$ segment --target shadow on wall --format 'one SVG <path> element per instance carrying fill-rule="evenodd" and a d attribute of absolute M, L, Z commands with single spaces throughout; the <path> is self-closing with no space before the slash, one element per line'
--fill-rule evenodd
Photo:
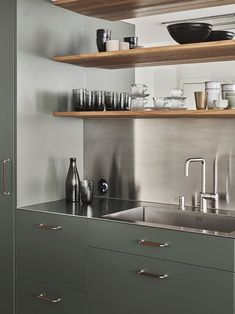
<path fill-rule="evenodd" d="M 18 19 L 18 34 L 26 35 L 19 38 L 19 44 L 20 50 L 28 53 L 34 56 L 50 59 L 55 55 L 62 54 L 79 54 L 84 52 L 85 41 L 84 34 L 84 27 L 85 19 L 82 15 L 54 6 L 51 0 L 19 0 L 19 13 L 20 17 L 24 17 L 24 19 Z"/>
<path fill-rule="evenodd" d="M 36 102 L 35 100 L 37 111 L 38 113 L 51 114 L 51 112 L 56 111 L 71 111 L 72 109 L 72 100 L 71 93 L 69 92 L 58 92 L 44 91 L 40 91 L 36 93 Z"/>
<path fill-rule="evenodd" d="M 93 178 L 95 181 L 95 194 L 98 195 L 97 184 L 100 179 L 105 179 L 109 185 L 109 193 L 105 196 L 116 197 L 121 197 L 125 199 L 136 199 L 138 195 L 138 187 L 135 183 L 135 178 L 134 139 L 134 121 L 127 119 L 115 121 L 111 120 L 95 120 L 84 120 L 84 173 L 87 178 Z"/>
<path fill-rule="evenodd" d="M 138 197 L 138 187 L 135 183 L 134 162 L 133 160 L 130 160 L 130 155 L 123 155 L 120 148 L 118 147 L 122 144 L 120 142 L 117 148 L 113 153 L 111 160 L 110 174 L 109 177 L 108 182 L 112 182 L 112 185 L 110 187 L 110 192 L 109 190 L 110 195 L 114 197 L 116 195 L 125 195 L 127 199 L 132 200 L 136 200 Z M 130 170 L 126 167 L 129 163 L 130 161 L 132 162 L 132 166 L 130 166 Z M 123 173 L 123 168 L 125 168 L 125 173 Z"/>
<path fill-rule="evenodd" d="M 67 159 L 63 158 L 62 159 L 51 157 L 48 161 L 48 165 L 46 175 L 45 182 L 43 186 L 44 188 L 44 195 L 48 194 L 56 197 L 58 194 L 62 200 L 65 196 L 65 182 L 68 168 Z"/>

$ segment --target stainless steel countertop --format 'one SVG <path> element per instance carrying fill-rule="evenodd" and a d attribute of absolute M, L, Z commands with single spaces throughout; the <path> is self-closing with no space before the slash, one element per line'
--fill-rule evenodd
<path fill-rule="evenodd" d="M 64 215 L 70 215 L 82 217 L 87 218 L 100 218 L 104 215 L 115 213 L 119 211 L 125 210 L 141 206 L 144 206 L 145 203 L 136 201 L 123 200 L 107 198 L 98 197 L 94 197 L 93 202 L 88 205 L 76 203 L 70 203 L 65 200 L 61 200 L 43 203 L 37 204 L 21 207 L 19 209 L 29 210 L 33 211 L 53 213 Z"/>
<path fill-rule="evenodd" d="M 104 215 L 108 215 L 134 208 L 141 207 L 156 207 L 156 209 L 178 211 L 177 206 L 178 205 L 153 203 L 147 202 L 124 200 L 108 198 L 98 197 L 94 197 L 92 204 L 88 205 L 67 202 L 66 200 L 60 200 L 26 206 L 18 208 L 18 210 L 25 210 L 48 213 L 73 216 L 82 218 L 89 218 L 106 220 L 117 221 L 124 223 L 154 227 L 172 230 L 203 234 L 226 237 L 235 239 L 235 232 L 227 233 L 224 232 L 210 231 L 173 225 L 165 225 L 156 223 L 152 223 L 143 221 L 128 221 L 113 219 L 107 217 L 103 217 Z M 235 219 L 235 211 L 219 210 L 208 210 L 207 214 L 212 215 L 217 215 L 227 217 L 231 217 L 231 219 Z M 187 207 L 186 212 L 196 212 L 200 209 L 195 208 Z M 234 229 L 235 231 L 235 224 Z"/>

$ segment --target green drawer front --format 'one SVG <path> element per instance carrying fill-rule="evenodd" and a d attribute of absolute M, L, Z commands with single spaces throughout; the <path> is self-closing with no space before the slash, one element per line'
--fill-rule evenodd
<path fill-rule="evenodd" d="M 75 291 L 31 280 L 25 279 L 20 278 L 18 283 L 17 306 L 17 314 L 82 314 L 86 314 L 86 294 L 79 293 Z"/>
<path fill-rule="evenodd" d="M 102 221 L 90 219 L 88 222 L 88 246 L 129 253 L 144 256 L 169 260 L 224 270 L 234 271 L 234 240 L 232 239 L 193 233 L 183 232 L 129 224 L 117 222 Z M 167 243 L 170 245 L 166 247 L 161 247 L 145 245 L 141 245 L 138 241 L 142 239 L 154 243 Z"/>
<path fill-rule="evenodd" d="M 156 314 L 234 314 L 233 303 L 233 297 L 234 275 L 233 273 L 189 265 L 121 253 L 92 248 L 88 248 L 88 314 Z M 165 275 L 169 276 L 164 279 L 158 279 L 156 275 Z M 139 270 L 145 270 L 145 275 L 138 275 Z M 154 277 L 146 276 L 146 272 L 155 275 Z"/>
<path fill-rule="evenodd" d="M 39 213 L 19 210 L 17 213 L 17 266 L 19 274 L 34 279 L 39 280 L 68 288 L 75 289 L 82 292 L 86 291 L 86 220 L 75 217 L 62 216 L 54 214 Z M 39 228 L 39 224 L 44 224 L 55 230 Z M 61 229 L 56 228 L 61 227 Z"/>

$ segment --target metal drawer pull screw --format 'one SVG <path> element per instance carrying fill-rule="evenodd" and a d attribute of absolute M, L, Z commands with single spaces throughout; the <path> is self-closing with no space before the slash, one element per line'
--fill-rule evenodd
<path fill-rule="evenodd" d="M 39 294 L 33 297 L 35 297 L 35 298 L 40 300 L 43 301 L 50 303 L 57 303 L 61 302 L 61 298 L 54 297 L 48 296 L 44 293 L 41 293 Z"/>
<path fill-rule="evenodd" d="M 152 242 L 146 241 L 143 239 L 142 239 L 138 241 L 139 244 L 145 246 L 159 247 L 160 248 L 168 247 L 170 245 L 167 243 L 162 243 Z"/>
<path fill-rule="evenodd" d="M 142 276 L 152 277 L 153 278 L 162 280 L 167 278 L 169 276 L 166 274 L 163 275 L 159 274 L 155 274 L 147 272 L 146 271 L 142 269 L 143 270 L 138 271 L 138 274 Z"/>
<path fill-rule="evenodd" d="M 3 194 L 7 196 L 7 195 L 11 195 L 12 194 L 8 191 L 7 190 L 7 174 L 6 172 L 7 164 L 10 163 L 11 160 L 9 159 L 7 159 L 2 162 L 3 166 Z"/>
<path fill-rule="evenodd" d="M 59 226 L 53 226 L 45 224 L 39 224 L 35 226 L 38 228 L 44 230 L 52 230 L 54 231 L 58 230 L 62 230 L 62 227 L 58 225 Z"/>

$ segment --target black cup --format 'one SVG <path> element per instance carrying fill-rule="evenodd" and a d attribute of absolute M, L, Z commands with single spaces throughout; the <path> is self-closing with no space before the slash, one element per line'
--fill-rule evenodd
<path fill-rule="evenodd" d="M 128 42 L 130 45 L 130 49 L 134 49 L 137 45 L 138 47 L 138 37 L 125 37 L 124 40 L 124 42 Z"/>
<path fill-rule="evenodd" d="M 111 30 L 105 29 L 98 29 L 97 32 L 97 38 L 100 37 L 106 37 L 104 38 L 109 37 L 111 40 Z"/>
<path fill-rule="evenodd" d="M 98 29 L 97 32 L 97 37 L 96 41 L 98 50 L 99 52 L 103 52 L 106 51 L 106 42 L 109 40 L 111 40 L 111 30 L 103 29 Z"/>

